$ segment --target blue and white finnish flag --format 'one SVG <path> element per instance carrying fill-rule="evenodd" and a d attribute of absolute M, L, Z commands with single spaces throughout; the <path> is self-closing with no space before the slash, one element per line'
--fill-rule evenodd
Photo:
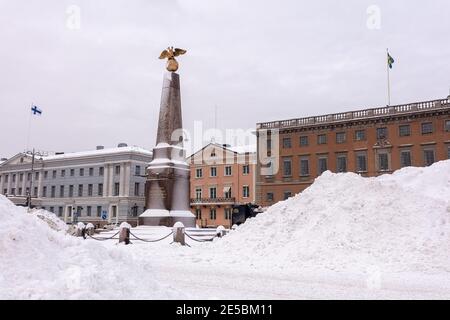
<path fill-rule="evenodd" d="M 35 115 L 42 115 L 42 110 L 38 107 L 34 105 L 33 105 L 31 109 L 31 110 L 34 116 Z"/>

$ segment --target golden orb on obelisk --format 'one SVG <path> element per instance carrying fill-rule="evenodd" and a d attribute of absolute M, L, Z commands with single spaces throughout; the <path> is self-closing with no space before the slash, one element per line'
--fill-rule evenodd
<path fill-rule="evenodd" d="M 178 48 L 168 47 L 167 49 L 163 51 L 159 57 L 159 59 L 168 59 L 167 61 L 166 68 L 168 71 L 173 72 L 177 71 L 179 65 L 175 57 L 186 53 L 186 50 Z"/>

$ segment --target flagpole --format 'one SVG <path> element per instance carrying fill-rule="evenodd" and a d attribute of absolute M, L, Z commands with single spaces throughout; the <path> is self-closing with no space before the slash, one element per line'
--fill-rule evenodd
<path fill-rule="evenodd" d="M 389 61 L 388 63 L 389 57 L 389 53 L 388 48 L 386 49 L 387 55 L 386 57 L 387 61 L 386 65 L 387 69 L 387 84 L 388 102 L 388 106 L 392 105 L 391 104 L 391 100 L 390 85 L 390 74 Z"/>
<path fill-rule="evenodd" d="M 26 150 L 30 149 L 29 148 L 30 133 L 31 125 L 31 112 L 32 114 L 31 110 L 33 107 L 33 102 L 32 102 L 29 112 L 29 121 L 28 126 L 27 141 Z"/>

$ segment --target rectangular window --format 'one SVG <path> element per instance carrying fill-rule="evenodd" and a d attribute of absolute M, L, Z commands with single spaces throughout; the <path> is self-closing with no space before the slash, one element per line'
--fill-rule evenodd
<path fill-rule="evenodd" d="M 84 176 L 84 168 L 80 168 L 79 171 L 79 176 Z"/>
<path fill-rule="evenodd" d="M 58 171 L 54 170 L 52 172 L 52 179 L 55 179 L 57 174 L 57 172 Z"/>
<path fill-rule="evenodd" d="M 102 211 L 102 206 L 97 206 L 97 217 L 101 217 Z"/>
<path fill-rule="evenodd" d="M 273 202 L 274 200 L 274 194 L 273 192 L 270 192 L 266 193 L 266 201 L 269 202 Z"/>
<path fill-rule="evenodd" d="M 327 171 L 327 159 L 326 157 L 322 157 L 318 159 L 318 175 L 320 175 L 324 172 Z"/>
<path fill-rule="evenodd" d="M 250 190 L 249 186 L 243 186 L 243 198 L 247 198 L 250 197 Z"/>
<path fill-rule="evenodd" d="M 72 176 L 72 178 L 75 174 L 75 169 L 70 169 L 70 176 Z"/>
<path fill-rule="evenodd" d="M 317 144 L 321 145 L 322 144 L 326 144 L 327 142 L 327 138 L 326 134 L 319 134 L 317 137 Z"/>
<path fill-rule="evenodd" d="M 76 211 L 78 217 L 81 217 L 83 208 L 82 206 L 77 206 Z"/>
<path fill-rule="evenodd" d="M 201 210 L 200 208 L 196 208 L 195 210 L 196 218 L 197 220 L 201 220 L 202 218 Z"/>
<path fill-rule="evenodd" d="M 445 130 L 446 132 L 450 132 L 450 120 L 446 120 L 445 123 Z"/>
<path fill-rule="evenodd" d="M 21 187 L 19 188 L 18 189 L 18 195 L 22 195 L 22 191 L 23 191 Z"/>
<path fill-rule="evenodd" d="M 356 171 L 359 172 L 367 172 L 367 158 L 366 153 L 357 153 L 356 156 Z"/>
<path fill-rule="evenodd" d="M 117 215 L 117 206 L 114 205 L 110 208 L 112 208 L 112 217 L 116 217 Z"/>
<path fill-rule="evenodd" d="M 35 179 L 36 181 L 39 180 L 39 172 L 36 172 L 35 175 Z"/>
<path fill-rule="evenodd" d="M 200 187 L 198 187 L 195 189 L 196 199 L 201 199 L 202 197 L 202 188 Z"/>
<path fill-rule="evenodd" d="M 89 168 L 89 176 L 93 176 L 94 174 L 94 168 Z"/>
<path fill-rule="evenodd" d="M 34 197 L 38 197 L 38 187 L 34 187 L 34 191 L 33 195 Z"/>
<path fill-rule="evenodd" d="M 22 182 L 23 180 L 24 175 L 25 174 L 21 173 L 19 175 L 19 182 Z"/>
<path fill-rule="evenodd" d="M 47 179 L 48 177 L 48 171 L 44 171 L 44 179 Z"/>
<path fill-rule="evenodd" d="M 14 197 L 16 194 L 16 188 L 12 188 L 11 191 L 11 193 Z"/>
<path fill-rule="evenodd" d="M 210 170 L 210 176 L 212 177 L 216 177 L 217 175 L 217 168 L 215 167 L 211 167 Z"/>
<path fill-rule="evenodd" d="M 88 196 L 93 196 L 93 184 L 88 184 Z"/>
<path fill-rule="evenodd" d="M 336 133 L 336 142 L 337 144 L 341 144 L 346 142 L 346 133 L 344 132 L 340 132 Z"/>
<path fill-rule="evenodd" d="M 400 159 L 401 167 L 407 167 L 411 166 L 411 152 L 408 150 L 402 150 L 400 153 Z"/>
<path fill-rule="evenodd" d="M 12 177 L 12 181 L 13 183 L 16 182 L 16 174 L 13 174 Z"/>
<path fill-rule="evenodd" d="M 61 207 L 58 207 L 58 216 L 61 217 L 63 216 L 63 207 L 59 206 Z"/>
<path fill-rule="evenodd" d="M 309 142 L 308 141 L 308 136 L 300 136 L 300 147 L 304 147 L 308 146 Z"/>
<path fill-rule="evenodd" d="M 69 197 L 73 197 L 74 193 L 74 185 L 69 185 Z"/>
<path fill-rule="evenodd" d="M 225 208 L 224 211 L 225 220 L 231 220 L 231 216 L 232 210 L 231 208 Z"/>
<path fill-rule="evenodd" d="M 63 170 L 65 169 L 61 170 L 61 177 L 65 177 L 65 170 Z"/>
<path fill-rule="evenodd" d="M 196 171 L 196 178 L 202 178 L 202 169 L 201 168 L 197 168 Z"/>
<path fill-rule="evenodd" d="M 309 176 L 309 158 L 307 157 L 303 157 L 301 158 L 300 159 L 300 176 L 304 177 Z"/>
<path fill-rule="evenodd" d="M 291 196 L 292 198 L 292 192 L 290 191 L 286 191 L 283 193 L 283 197 L 285 201 L 286 200 L 290 198 Z"/>
<path fill-rule="evenodd" d="M 399 136 L 402 137 L 406 136 L 410 136 L 411 132 L 410 131 L 410 125 L 408 124 L 406 125 L 400 125 L 399 128 Z"/>
<path fill-rule="evenodd" d="M 435 161 L 435 155 L 434 150 L 430 149 L 426 149 L 428 150 L 424 150 L 424 164 L 425 166 L 429 166 L 433 164 Z"/>
<path fill-rule="evenodd" d="M 134 186 L 134 194 L 135 196 L 139 196 L 140 194 L 140 183 L 136 182 Z"/>
<path fill-rule="evenodd" d="M 231 187 L 225 187 L 224 190 L 224 197 L 228 199 L 232 197 Z"/>
<path fill-rule="evenodd" d="M 91 215 L 92 211 L 92 207 L 91 206 L 87 206 L 87 209 L 86 214 L 89 218 Z"/>
<path fill-rule="evenodd" d="M 377 140 L 386 139 L 388 136 L 388 131 L 387 127 L 380 127 L 382 128 L 377 128 L 376 130 Z"/>
<path fill-rule="evenodd" d="M 433 133 L 433 124 L 430 122 L 425 122 L 427 123 L 422 123 L 421 126 L 422 130 L 422 134 L 429 134 Z"/>
<path fill-rule="evenodd" d="M 63 198 L 64 196 L 64 188 L 65 190 L 64 185 L 61 185 L 60 188 L 60 198 Z"/>
<path fill-rule="evenodd" d="M 291 158 L 284 158 L 283 161 L 283 175 L 284 177 L 288 177 L 292 175 L 292 162 Z"/>
<path fill-rule="evenodd" d="M 267 139 L 267 140 L 266 143 L 267 141 L 266 147 L 267 145 L 267 150 L 270 151 L 272 147 L 272 140 L 271 139 Z"/>
<path fill-rule="evenodd" d="M 5 183 L 7 183 L 9 179 L 9 175 L 5 175 Z"/>
<path fill-rule="evenodd" d="M 80 184 L 78 186 L 78 197 L 82 197 L 83 195 L 83 186 L 84 185 Z"/>
<path fill-rule="evenodd" d="M 103 196 L 103 183 L 99 183 L 98 186 L 98 196 Z"/>
<path fill-rule="evenodd" d="M 386 153 L 381 153 L 379 154 L 378 155 L 378 170 L 381 171 L 388 171 L 389 169 L 389 163 L 388 154 Z"/>
<path fill-rule="evenodd" d="M 216 218 L 216 210 L 215 208 L 211 208 L 210 211 L 210 218 L 211 220 L 215 220 Z"/>
<path fill-rule="evenodd" d="M 49 209 L 50 212 L 54 213 L 54 208 L 52 205 Z"/>
<path fill-rule="evenodd" d="M 120 183 L 115 183 L 114 186 L 114 196 L 119 196 L 120 188 Z"/>
<path fill-rule="evenodd" d="M 30 181 L 32 177 L 32 173 L 28 173 L 27 176 L 27 181 Z"/>
<path fill-rule="evenodd" d="M 231 176 L 232 174 L 232 167 L 230 166 L 226 166 L 225 169 L 225 176 Z"/>
<path fill-rule="evenodd" d="M 137 176 L 141 175 L 141 167 L 138 165 L 136 165 L 135 170 L 135 175 L 139 175 Z"/>
<path fill-rule="evenodd" d="M 285 138 L 283 138 L 283 148 L 291 148 L 291 138 L 287 137 Z"/>
<path fill-rule="evenodd" d="M 347 172 L 347 156 L 345 155 L 338 155 L 336 159 L 338 159 L 337 160 L 336 166 L 337 172 L 342 173 Z"/>
<path fill-rule="evenodd" d="M 217 197 L 217 191 L 216 187 L 211 187 L 209 188 L 210 194 L 210 198 L 212 199 L 216 199 Z"/>
<path fill-rule="evenodd" d="M 250 169 L 249 165 L 243 165 L 243 175 L 247 175 L 250 174 Z"/>
<path fill-rule="evenodd" d="M 99 167 L 99 176 L 103 176 L 104 174 L 104 167 Z"/>
<path fill-rule="evenodd" d="M 118 175 L 120 174 L 120 165 L 116 165 L 115 168 L 115 174 Z"/>
<path fill-rule="evenodd" d="M 45 185 L 43 188 L 42 197 L 47 197 L 47 188 Z"/>

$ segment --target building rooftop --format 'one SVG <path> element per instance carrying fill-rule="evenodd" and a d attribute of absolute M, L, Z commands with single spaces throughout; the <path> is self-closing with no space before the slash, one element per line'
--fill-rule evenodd
<path fill-rule="evenodd" d="M 58 160 L 71 158 L 75 158 L 91 156 L 98 156 L 115 154 L 122 153 L 138 153 L 147 155 L 151 156 L 152 152 L 143 148 L 136 146 L 125 146 L 127 147 L 122 147 L 108 148 L 96 150 L 85 151 L 51 155 L 42 157 L 43 161 L 54 160 Z"/>
<path fill-rule="evenodd" d="M 372 118 L 384 117 L 392 115 L 397 115 L 410 114 L 430 110 L 446 108 L 450 108 L 450 96 L 446 99 L 442 99 L 398 105 L 358 110 L 325 115 L 314 116 L 294 119 L 257 123 L 257 129 L 271 129 L 308 126 L 312 126 L 322 124 L 326 124 L 351 120 L 367 119 Z"/>
<path fill-rule="evenodd" d="M 232 151 L 233 152 L 240 154 L 251 153 L 256 153 L 257 149 L 257 148 L 256 144 L 247 145 L 241 146 L 231 146 L 226 144 L 222 144 L 213 142 L 210 142 L 195 152 L 186 157 L 188 158 L 191 157 L 204 149 L 209 146 L 212 145 L 216 147 Z"/>

